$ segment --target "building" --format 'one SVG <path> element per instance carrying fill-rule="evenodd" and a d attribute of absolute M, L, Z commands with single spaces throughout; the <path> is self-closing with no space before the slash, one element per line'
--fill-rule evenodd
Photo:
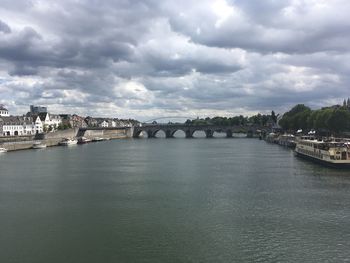
<path fill-rule="evenodd" d="M 104 120 L 97 125 L 100 127 L 106 128 L 110 126 L 109 125 L 108 121 Z"/>
<path fill-rule="evenodd" d="M 43 133 L 43 124 L 40 118 L 38 117 L 40 116 L 35 116 L 37 117 L 33 118 L 35 127 L 35 132 L 36 134 L 41 133 Z"/>
<path fill-rule="evenodd" d="M 89 116 L 85 118 L 85 121 L 88 127 L 97 127 L 98 125 L 98 120 L 95 118 L 93 118 Z"/>
<path fill-rule="evenodd" d="M 88 126 L 85 118 L 75 114 L 72 115 L 68 114 L 60 114 L 60 116 L 62 120 L 62 124 L 68 127 L 77 128 L 85 128 Z"/>
<path fill-rule="evenodd" d="M 48 111 L 47 112 L 47 107 L 38 106 L 30 105 L 30 113 L 32 114 L 47 113 Z"/>
<path fill-rule="evenodd" d="M 117 125 L 115 121 L 113 120 L 108 120 L 108 127 L 116 127 Z"/>
<path fill-rule="evenodd" d="M 61 116 L 47 113 L 48 112 L 42 112 L 44 113 L 39 113 L 38 116 L 40 119 L 45 130 L 47 129 L 47 130 L 51 131 L 56 130 L 58 126 L 62 123 L 62 119 Z"/>
<path fill-rule="evenodd" d="M 9 114 L 8 110 L 4 107 L 5 106 L 0 104 L 0 116 L 3 117 L 1 116 L 5 117 L 10 115 Z"/>
<path fill-rule="evenodd" d="M 35 121 L 32 117 L 22 116 L 5 116 L 7 117 L 2 116 L 1 118 L 0 116 L 0 128 L 1 136 L 19 136 L 32 135 L 43 132 L 43 127 L 40 118 L 35 119 Z"/>

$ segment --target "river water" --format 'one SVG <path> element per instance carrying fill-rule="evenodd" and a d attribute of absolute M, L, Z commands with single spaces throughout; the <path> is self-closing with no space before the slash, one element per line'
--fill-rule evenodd
<path fill-rule="evenodd" d="M 59 147 L 8 153 L 0 155 L 0 262 L 37 263 L 41 262 L 74 263 L 85 262 L 288 262 L 339 262 L 350 261 L 350 172 L 333 170 L 296 158 L 290 150 L 254 139 L 235 138 L 159 139 L 116 140 L 71 147 Z"/>

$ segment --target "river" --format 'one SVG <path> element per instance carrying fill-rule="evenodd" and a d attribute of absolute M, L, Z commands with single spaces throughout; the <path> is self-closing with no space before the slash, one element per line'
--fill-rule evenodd
<path fill-rule="evenodd" d="M 71 147 L 56 147 L 39 150 L 12 152 L 0 155 L 0 262 L 33 263 L 48 262 L 53 263 L 124 262 L 350 262 L 350 172 L 330 169 L 296 158 L 291 150 L 254 139 L 236 138 L 159 139 L 140 139 L 116 140 Z"/>

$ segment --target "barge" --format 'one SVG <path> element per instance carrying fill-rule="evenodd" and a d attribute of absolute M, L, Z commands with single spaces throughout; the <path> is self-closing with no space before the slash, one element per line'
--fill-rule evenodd
<path fill-rule="evenodd" d="M 328 166 L 338 168 L 350 168 L 350 142 L 343 141 L 327 140 L 319 140 L 311 138 L 305 138 L 301 137 L 296 143 L 295 151 L 296 155 L 309 160 Z"/>

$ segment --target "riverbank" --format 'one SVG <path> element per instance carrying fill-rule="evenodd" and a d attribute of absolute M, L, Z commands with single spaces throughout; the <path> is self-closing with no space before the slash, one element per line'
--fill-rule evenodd
<path fill-rule="evenodd" d="M 0 146 L 8 150 L 6 151 L 15 151 L 32 149 L 35 142 L 39 141 L 44 144 L 48 147 L 58 146 L 61 141 L 66 138 L 75 138 L 84 136 L 89 139 L 92 139 L 98 137 L 105 140 L 109 140 L 131 138 L 131 129 L 102 130 L 86 130 L 82 131 L 77 128 L 73 129 L 70 129 L 43 134 L 39 134 L 35 136 L 22 136 L 4 137 L 0 137 Z"/>

